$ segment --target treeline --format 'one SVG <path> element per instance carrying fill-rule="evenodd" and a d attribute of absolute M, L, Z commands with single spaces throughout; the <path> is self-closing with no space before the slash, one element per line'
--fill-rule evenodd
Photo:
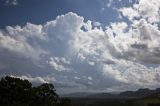
<path fill-rule="evenodd" d="M 70 100 L 66 98 L 59 98 L 58 93 L 57 95 L 56 90 L 52 84 L 50 84 L 46 83 L 39 86 L 33 87 L 31 83 L 27 80 L 23 80 L 19 78 L 14 78 L 9 76 L 5 76 L 7 77 L 1 78 L 0 83 L 0 106 L 5 106 L 3 105 L 12 106 L 70 106 Z"/>

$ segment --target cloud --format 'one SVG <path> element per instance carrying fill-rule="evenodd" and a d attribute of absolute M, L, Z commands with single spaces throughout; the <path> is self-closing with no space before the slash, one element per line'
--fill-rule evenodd
<path fill-rule="evenodd" d="M 134 6 L 134 8 L 130 7 L 127 8 L 125 7 L 121 8 L 120 7 L 119 11 L 122 12 L 123 16 L 127 16 L 129 20 L 133 20 L 134 18 L 138 18 L 140 16 L 138 12 Z"/>
<path fill-rule="evenodd" d="M 90 76 L 89 75 L 88 80 L 92 80 L 92 77 Z"/>
<path fill-rule="evenodd" d="M 35 47 L 37 48 L 36 53 L 37 55 L 38 51 L 41 51 L 39 46 L 39 45 L 34 44 L 34 42 L 30 42 L 30 39 L 36 39 L 43 40 L 44 34 L 40 31 L 42 30 L 42 26 L 40 25 L 36 25 L 29 23 L 27 23 L 23 28 L 19 26 L 17 26 L 13 27 L 9 26 L 6 27 L 6 31 L 4 31 L 0 33 L 1 45 L 2 46 L 5 48 L 7 48 L 9 50 L 19 52 L 25 52 L 21 54 L 29 53 L 27 54 L 32 55 L 36 54 L 34 53 L 35 48 L 32 47 L 34 46 L 32 45 L 36 45 L 34 47 Z M 27 52 L 32 52 L 30 53 Z M 33 57 L 35 57 L 34 55 Z"/>
<path fill-rule="evenodd" d="M 60 58 L 56 57 L 51 57 L 47 62 L 48 64 L 56 70 L 59 71 L 68 70 L 70 70 L 63 65 L 69 65 L 70 64 L 70 60 L 69 62 L 66 58 L 62 57 Z"/>
<path fill-rule="evenodd" d="M 41 83 L 53 83 L 51 82 L 55 81 L 57 80 L 53 77 L 48 76 L 44 77 L 32 77 L 31 75 L 25 76 L 26 75 L 18 76 L 11 75 L 11 77 L 14 77 L 19 78 L 25 80 L 23 79 L 30 81 L 32 83 L 38 83 L 36 84 Z"/>
<path fill-rule="evenodd" d="M 18 0 L 5 0 L 5 4 L 7 5 L 11 5 L 15 6 L 18 5 Z"/>
<path fill-rule="evenodd" d="M 93 22 L 93 26 L 98 27 L 102 26 L 101 25 L 101 23 L 99 22 Z"/>
<path fill-rule="evenodd" d="M 160 5 L 159 0 L 150 0 L 152 1 L 144 0 L 137 0 L 138 2 L 132 5 L 134 6 L 130 7 L 124 7 L 120 9 L 119 9 L 122 13 L 125 17 L 126 15 L 131 21 L 132 19 L 137 17 L 146 19 L 148 22 L 153 23 L 158 22 L 160 21 L 159 18 L 159 11 Z"/>
<path fill-rule="evenodd" d="M 151 20 L 148 18 L 152 16 L 140 14 L 135 8 L 137 7 L 126 7 L 120 8 L 119 12 L 131 21 L 130 23 L 124 20 L 120 22 L 113 22 L 109 25 L 104 28 L 101 27 L 101 24 L 96 25 L 91 20 L 85 21 L 84 17 L 79 16 L 75 13 L 70 12 L 64 15 L 57 16 L 57 18 L 53 20 L 47 22 L 41 25 L 36 25 L 31 23 L 27 23 L 24 27 L 18 26 L 9 26 L 5 29 L 0 31 L 0 65 L 6 66 L 3 68 L 9 67 L 5 70 L 11 69 L 15 71 L 10 71 L 10 73 L 15 73 L 14 75 L 18 77 L 19 76 L 22 78 L 27 79 L 33 82 L 55 82 L 61 91 L 69 92 L 76 91 L 84 91 L 88 90 L 93 91 L 109 90 L 132 89 L 136 89 L 142 87 L 158 87 L 159 78 L 160 74 L 158 64 L 160 63 L 159 52 L 160 39 L 159 37 L 160 33 L 159 28 L 157 23 L 151 23 L 159 21 L 160 20 Z M 140 0 L 139 3 L 133 5 L 140 5 Z M 129 11 L 132 11 L 129 16 Z M 156 9 L 153 10 L 157 13 Z M 27 76 L 29 74 L 32 76 Z M 18 70 L 17 72 L 14 70 Z"/>
<path fill-rule="evenodd" d="M 124 7 L 117 10 L 121 11 L 123 16 L 124 16 L 129 19 L 131 23 L 130 25 L 131 27 L 129 28 L 131 33 L 129 34 L 135 38 L 132 39 L 135 39 L 135 43 L 131 44 L 131 46 L 130 50 L 126 51 L 129 52 L 125 55 L 130 55 L 131 58 L 132 56 L 140 61 L 152 63 L 157 64 L 159 63 L 159 57 L 158 59 L 159 51 L 157 48 L 159 47 L 158 41 L 159 39 L 159 27 L 158 25 L 160 21 L 158 17 L 159 17 L 159 8 L 160 6 L 158 0 L 153 1 L 149 2 L 146 0 L 137 0 L 139 1 L 129 7 Z M 147 57 L 149 58 L 146 58 Z"/>

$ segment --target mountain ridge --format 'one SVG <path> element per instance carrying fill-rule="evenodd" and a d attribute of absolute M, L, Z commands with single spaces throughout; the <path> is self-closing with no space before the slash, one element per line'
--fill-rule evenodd
<path fill-rule="evenodd" d="M 160 93 L 160 88 L 157 88 L 153 90 L 154 89 L 144 88 L 143 89 L 139 89 L 135 91 L 126 91 L 118 93 L 114 93 L 102 92 L 97 93 L 89 92 L 83 92 L 73 93 L 61 95 L 62 97 L 77 98 L 105 98 L 109 99 L 128 98 L 132 98 L 130 99 L 135 98 L 142 98 L 147 97 L 151 95 L 153 95 L 157 93 Z"/>

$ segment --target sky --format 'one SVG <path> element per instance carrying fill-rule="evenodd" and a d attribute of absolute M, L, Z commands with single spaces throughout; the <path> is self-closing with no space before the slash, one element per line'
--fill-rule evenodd
<path fill-rule="evenodd" d="M 0 77 L 7 75 L 29 80 L 33 83 L 53 83 L 58 93 L 62 94 L 76 92 L 116 92 L 128 90 L 135 90 L 141 88 L 149 88 L 154 89 L 160 87 L 160 28 L 160 0 L 0 0 Z"/>

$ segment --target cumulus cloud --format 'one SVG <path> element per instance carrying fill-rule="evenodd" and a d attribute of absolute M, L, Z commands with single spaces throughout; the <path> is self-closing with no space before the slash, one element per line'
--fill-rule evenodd
<path fill-rule="evenodd" d="M 128 18 L 131 20 L 134 18 L 138 17 L 146 19 L 148 22 L 152 23 L 159 22 L 159 11 L 160 5 L 159 0 L 149 0 L 151 1 L 145 0 L 137 0 L 138 2 L 132 5 L 134 6 L 130 7 L 124 7 L 120 9 L 120 10 L 124 16 L 130 17 Z"/>
<path fill-rule="evenodd" d="M 134 18 L 138 18 L 140 16 L 138 12 L 135 8 L 129 7 L 128 8 L 124 7 L 122 8 L 120 8 L 119 11 L 122 12 L 123 15 L 128 17 L 129 20 L 133 20 Z"/>
<path fill-rule="evenodd" d="M 69 62 L 66 58 L 62 57 L 60 58 L 56 57 L 51 57 L 47 62 L 48 64 L 56 70 L 59 71 L 68 70 L 70 70 L 63 65 L 69 65 L 70 64 L 70 60 Z"/>
<path fill-rule="evenodd" d="M 32 39 L 36 39 L 41 40 L 44 38 L 40 38 L 44 35 L 42 34 L 41 33 L 41 29 L 42 27 L 38 25 L 35 25 L 28 23 L 27 24 L 25 27 L 21 28 L 20 26 L 16 26 L 14 27 L 8 26 L 6 27 L 6 31 L 4 31 L 0 32 L 0 38 L 1 50 L 2 48 L 1 53 L 4 49 L 7 50 L 14 52 L 19 54 L 17 55 L 22 55 L 29 58 L 29 57 L 33 58 L 37 58 L 38 60 L 38 56 L 41 54 L 46 53 L 45 51 L 40 48 L 38 44 L 35 43 L 37 42 L 31 42 Z"/>
<path fill-rule="evenodd" d="M 33 82 L 48 82 L 52 81 L 56 82 L 58 87 L 62 87 L 60 90 L 64 90 L 62 86 L 68 84 L 71 88 L 75 91 L 82 91 L 90 88 L 90 90 L 105 90 L 110 89 L 115 90 L 122 89 L 121 87 L 123 86 L 127 89 L 132 89 L 134 85 L 135 88 L 146 87 L 157 87 L 160 85 L 158 83 L 160 74 L 159 67 L 156 65 L 160 63 L 159 53 L 160 39 L 159 37 L 160 33 L 159 28 L 157 23 L 152 23 L 160 20 L 154 18 L 154 21 L 152 16 L 148 15 L 150 13 L 141 14 L 136 7 L 143 4 L 142 0 L 133 7 L 128 7 L 120 8 L 119 12 L 120 12 L 132 22 L 129 24 L 125 21 L 117 22 L 113 22 L 109 25 L 104 28 L 101 27 L 101 24 L 97 23 L 99 25 L 94 25 L 96 23 L 89 20 L 85 22 L 83 17 L 71 12 L 64 15 L 57 16 L 56 20 L 49 21 L 42 25 L 38 25 L 27 23 L 24 27 L 18 26 L 11 27 L 11 26 L 6 27 L 6 29 L 0 31 L 0 52 L 4 55 L 0 55 L 0 59 L 6 62 L 0 61 L 1 64 L 10 66 L 14 69 L 21 69 L 20 65 L 27 69 L 28 65 L 33 67 L 32 63 L 36 63 L 34 67 L 39 67 L 35 70 L 31 70 L 30 74 L 35 72 L 40 74 L 44 77 L 34 77 L 23 75 L 19 76 L 24 79 L 27 79 Z M 40 73 L 46 73 L 51 74 L 51 78 L 46 76 Z M 7 62 L 11 58 L 7 58 L 8 54 L 13 58 L 11 62 Z M 14 63 L 18 60 L 18 65 Z M 26 72 L 22 74 L 28 74 L 27 70 Z M 158 12 L 154 8 L 153 11 Z M 132 13 L 129 15 L 129 11 Z M 151 15 L 157 15 L 156 13 Z M 38 71 L 39 68 L 41 71 Z M 26 65 L 26 61 L 28 62 Z"/>
<path fill-rule="evenodd" d="M 145 62 L 156 63 L 158 64 L 159 63 L 159 59 L 158 57 L 159 53 L 158 46 L 159 48 L 159 44 L 157 43 L 159 39 L 159 27 L 158 25 L 160 21 L 158 17 L 159 17 L 159 0 L 154 0 L 149 2 L 146 0 L 138 0 L 138 2 L 132 5 L 134 6 L 130 7 L 124 7 L 119 9 L 119 11 L 121 11 L 123 15 L 123 16 L 127 17 L 130 21 L 131 22 L 129 30 L 131 31 L 130 35 L 131 35 L 134 37 L 135 43 L 131 44 L 131 46 L 130 50 L 126 51 L 129 52 L 125 55 L 129 55 L 135 57 L 141 61 Z M 149 58 L 146 58 L 147 57 Z"/>

